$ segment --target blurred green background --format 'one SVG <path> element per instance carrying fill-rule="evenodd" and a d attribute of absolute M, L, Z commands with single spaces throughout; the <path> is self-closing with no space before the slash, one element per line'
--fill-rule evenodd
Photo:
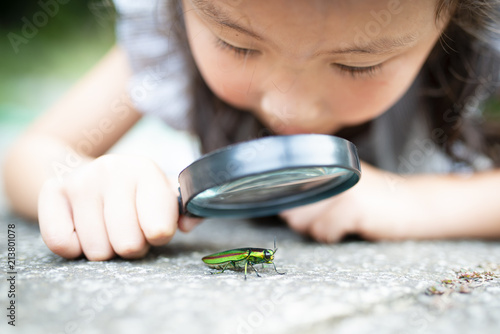
<path fill-rule="evenodd" d="M 26 0 L 22 1 L 3 1 L 0 11 L 0 123 L 16 126 L 28 123 L 45 110 L 62 95 L 111 48 L 115 41 L 114 28 L 115 12 L 111 0 L 59 0 Z"/>

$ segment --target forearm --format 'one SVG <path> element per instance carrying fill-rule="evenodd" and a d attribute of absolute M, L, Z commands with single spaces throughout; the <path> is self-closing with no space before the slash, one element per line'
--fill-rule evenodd
<path fill-rule="evenodd" d="M 413 207 L 414 212 L 407 214 L 412 217 L 417 217 L 411 226 L 407 226 L 407 233 L 414 238 L 500 238 L 500 208 L 498 194 L 500 187 L 500 170 L 478 173 L 470 175 L 451 175 L 421 176 L 408 177 L 407 182 L 408 189 L 414 203 Z"/>

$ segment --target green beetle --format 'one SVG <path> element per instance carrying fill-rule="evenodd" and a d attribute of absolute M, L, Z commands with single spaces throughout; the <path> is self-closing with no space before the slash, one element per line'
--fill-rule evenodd
<path fill-rule="evenodd" d="M 274 240 L 274 249 L 254 248 L 249 247 L 233 249 L 215 253 L 202 258 L 202 261 L 209 266 L 221 270 L 219 273 L 223 273 L 228 266 L 232 265 L 234 269 L 245 267 L 245 281 L 247 277 L 247 268 L 249 264 L 259 278 L 260 276 L 256 269 L 254 268 L 253 264 L 273 264 L 275 270 L 279 275 L 286 274 L 278 272 L 274 263 L 274 256 L 277 250 L 276 244 L 276 240 Z"/>

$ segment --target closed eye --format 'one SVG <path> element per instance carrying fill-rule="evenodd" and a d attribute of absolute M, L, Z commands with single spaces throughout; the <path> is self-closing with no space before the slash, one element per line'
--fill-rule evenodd
<path fill-rule="evenodd" d="M 358 78 L 364 76 L 368 76 L 370 77 L 378 73 L 379 71 L 382 67 L 383 63 L 371 66 L 364 67 L 350 66 L 335 63 L 331 65 L 338 69 L 341 73 L 345 74 L 349 74 L 354 78 Z"/>
<path fill-rule="evenodd" d="M 372 76 L 376 74 L 382 67 L 383 63 L 375 65 L 363 67 L 355 66 L 350 66 L 342 64 L 335 63 L 331 65 L 338 69 L 341 73 L 350 75 L 354 78 L 358 78 L 364 76 Z M 228 43 L 221 39 L 216 37 L 215 42 L 216 47 L 224 51 L 233 53 L 234 57 L 246 57 L 260 53 L 259 51 L 251 49 L 237 47 Z"/>
<path fill-rule="evenodd" d="M 222 50 L 231 52 L 237 57 L 250 56 L 250 55 L 258 53 L 258 51 L 256 50 L 249 49 L 237 47 L 230 44 L 219 38 L 216 38 L 215 43 L 216 46 Z"/>

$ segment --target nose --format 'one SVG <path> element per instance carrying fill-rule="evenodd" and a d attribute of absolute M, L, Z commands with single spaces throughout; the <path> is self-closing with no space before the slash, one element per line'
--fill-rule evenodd
<path fill-rule="evenodd" d="M 293 132 L 304 132 L 300 129 L 305 129 L 318 122 L 327 111 L 326 103 L 322 99 L 318 83 L 314 81 L 314 75 L 308 74 L 304 71 L 300 72 L 284 69 L 274 71 L 270 77 L 261 98 L 260 108 L 272 124 L 273 128 L 280 130 L 287 129 Z"/>
<path fill-rule="evenodd" d="M 322 120 L 322 115 L 326 114 L 326 109 L 321 101 L 317 100 L 314 94 L 309 95 L 301 92 L 286 94 L 277 91 L 267 93 L 262 97 L 261 104 L 261 108 L 272 128 L 279 132 L 286 134 L 302 133 L 313 132 L 315 125 Z"/>

